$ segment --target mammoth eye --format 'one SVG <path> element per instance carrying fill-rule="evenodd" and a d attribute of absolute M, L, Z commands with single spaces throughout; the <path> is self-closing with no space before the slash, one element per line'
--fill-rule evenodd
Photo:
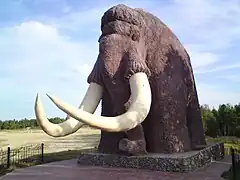
<path fill-rule="evenodd" d="M 133 41 L 138 41 L 139 39 L 139 37 L 135 34 L 133 34 L 131 38 L 132 38 Z"/>
<path fill-rule="evenodd" d="M 130 36 L 133 41 L 139 41 L 140 39 L 140 35 L 139 31 L 135 31 L 137 30 L 133 31 L 132 31 Z"/>

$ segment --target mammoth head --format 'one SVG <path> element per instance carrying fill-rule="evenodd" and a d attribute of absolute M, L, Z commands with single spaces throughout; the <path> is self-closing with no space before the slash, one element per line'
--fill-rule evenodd
<path fill-rule="evenodd" d="M 105 75 L 110 79 L 115 76 L 117 79 L 125 78 L 128 82 L 131 94 L 130 97 L 130 104 L 128 110 L 124 113 L 120 115 L 112 117 L 97 116 L 93 115 L 103 95 L 103 91 L 107 88 L 103 88 L 102 84 L 94 81 L 90 75 L 87 82 L 91 83 L 79 108 L 76 108 L 68 104 L 61 102 L 58 98 L 48 95 L 51 100 L 55 103 L 58 108 L 68 114 L 68 118 L 65 122 L 58 124 L 54 124 L 48 121 L 45 115 L 39 96 L 37 95 L 35 106 L 35 112 L 38 123 L 46 133 L 54 137 L 65 136 L 78 130 L 85 123 L 97 128 L 107 131 L 116 132 L 129 130 L 135 127 L 139 124 L 144 121 L 150 110 L 151 102 L 151 91 L 148 79 L 149 71 L 145 63 L 146 54 L 145 41 L 142 35 L 145 31 L 142 27 L 144 21 L 142 20 L 137 11 L 121 4 L 110 9 L 103 15 L 101 27 L 102 33 L 101 37 L 99 39 L 99 56 L 92 71 L 98 71 L 95 69 L 104 69 Z M 125 64 L 124 73 L 121 73 L 116 76 L 121 64 Z M 106 87 L 109 84 L 105 84 Z"/>
<path fill-rule="evenodd" d="M 128 7 L 124 5 L 118 5 L 111 8 L 107 11 L 104 14 L 101 21 L 101 29 L 102 33 L 99 39 L 99 54 L 98 58 L 100 62 L 105 70 L 105 74 L 112 76 L 116 75 L 118 70 L 121 69 L 125 70 L 124 78 L 130 77 L 133 73 L 128 71 L 135 71 L 147 73 L 149 77 L 150 72 L 145 63 L 146 55 L 145 37 L 146 31 L 144 24 L 144 20 L 140 13 L 134 9 Z"/>

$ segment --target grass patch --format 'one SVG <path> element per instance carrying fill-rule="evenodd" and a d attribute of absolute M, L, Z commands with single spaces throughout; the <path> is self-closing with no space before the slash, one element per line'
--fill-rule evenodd
<path fill-rule="evenodd" d="M 214 138 L 210 137 L 206 137 L 206 141 L 209 142 L 215 142 L 215 143 L 219 142 L 223 142 L 224 144 L 225 149 L 229 151 L 230 154 L 230 149 L 231 147 L 235 149 L 240 152 L 240 138 L 232 136 L 221 136 L 223 137 Z"/>
<path fill-rule="evenodd" d="M 221 137 L 214 138 L 210 137 L 206 137 L 206 141 L 211 142 L 223 142 L 227 144 L 234 144 L 239 145 L 240 143 L 240 138 L 233 136 L 223 136 Z"/>
<path fill-rule="evenodd" d="M 76 150 L 71 150 L 59 152 L 48 153 L 44 154 L 44 163 L 56 162 L 57 161 L 68 160 L 72 159 L 77 158 L 80 153 L 84 151 L 85 152 L 91 152 L 97 150 L 93 148 L 92 149 L 88 149 Z"/>

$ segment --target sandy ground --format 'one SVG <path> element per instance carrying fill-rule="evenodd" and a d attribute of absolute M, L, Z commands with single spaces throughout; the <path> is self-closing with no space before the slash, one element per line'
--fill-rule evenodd
<path fill-rule="evenodd" d="M 88 148 L 96 147 L 99 142 L 100 132 L 101 131 L 88 128 L 82 128 L 77 132 L 71 135 L 69 135 L 65 137 L 56 138 L 49 136 L 41 130 L 29 130 L 31 131 L 22 130 L 0 131 L 0 149 L 5 149 L 9 146 L 12 148 L 16 148 L 30 144 L 37 144 L 44 143 L 46 148 L 44 149 L 48 152 L 57 152 L 59 151 L 70 150 Z"/>

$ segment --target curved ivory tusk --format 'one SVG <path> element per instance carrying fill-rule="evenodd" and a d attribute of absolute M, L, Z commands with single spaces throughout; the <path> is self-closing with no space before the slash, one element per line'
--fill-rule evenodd
<path fill-rule="evenodd" d="M 84 125 L 84 123 L 77 120 L 73 118 L 68 116 L 66 121 L 63 122 L 58 124 L 51 123 L 47 118 L 44 112 L 44 110 L 39 96 L 37 95 L 35 103 L 35 113 L 37 121 L 39 125 L 43 130 L 45 132 L 49 135 L 55 137 L 60 137 L 68 135 L 74 133 Z M 79 107 L 79 109 L 86 111 L 90 113 L 94 113 L 102 97 L 103 89 L 101 86 L 95 83 L 91 83 L 88 89 L 82 102 Z"/>
<path fill-rule="evenodd" d="M 54 97 L 48 95 L 49 97 L 57 106 L 59 108 L 72 117 L 82 122 L 89 124 L 89 125 L 106 131 L 113 132 L 126 131 L 131 129 L 135 127 L 139 124 L 144 121 L 148 114 L 150 110 L 151 102 L 151 90 L 149 82 L 146 73 L 137 73 L 132 75 L 129 81 L 131 90 L 131 96 L 132 102 L 127 112 L 121 115 L 114 117 L 109 117 L 97 116 L 87 112 L 83 110 L 80 110 L 68 104 L 62 102 L 58 99 Z"/>

